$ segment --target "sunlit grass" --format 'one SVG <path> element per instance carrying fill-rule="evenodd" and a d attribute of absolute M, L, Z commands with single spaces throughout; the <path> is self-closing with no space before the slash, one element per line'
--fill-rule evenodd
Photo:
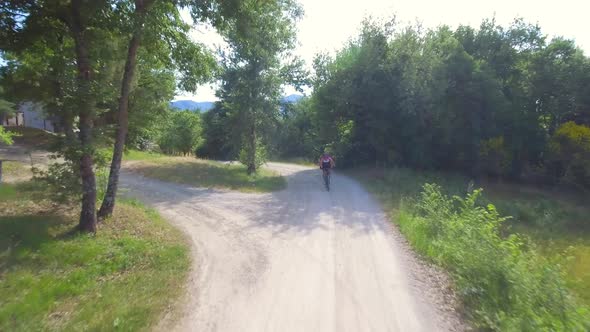
<path fill-rule="evenodd" d="M 67 331 L 92 330 L 136 330 L 145 329 L 156 323 L 163 313 L 180 293 L 189 267 L 188 251 L 183 236 L 160 218 L 155 212 L 134 201 L 120 201 L 112 218 L 102 223 L 96 236 L 79 234 L 73 231 L 77 221 L 77 209 L 53 205 L 49 200 L 45 199 L 42 186 L 34 183 L 1 186 L 0 196 L 0 331 L 63 330 Z"/>
<path fill-rule="evenodd" d="M 167 157 L 166 156 L 162 154 L 155 152 L 144 151 L 132 150 L 127 150 L 124 154 L 124 160 L 129 161 L 137 161 L 144 160 L 142 161 L 151 160 L 155 160 L 163 158 Z"/>
<path fill-rule="evenodd" d="M 190 157 L 175 157 L 147 155 L 141 154 L 133 154 L 134 161 L 127 166 L 131 170 L 145 176 L 165 181 L 191 185 L 201 187 L 235 190 L 245 192 L 270 192 L 280 190 L 286 188 L 286 182 L 284 178 L 277 173 L 267 169 L 261 168 L 256 174 L 248 175 L 246 171 L 246 167 L 240 164 L 226 164 L 221 162 L 201 160 Z M 146 159 L 142 159 L 145 155 Z"/>

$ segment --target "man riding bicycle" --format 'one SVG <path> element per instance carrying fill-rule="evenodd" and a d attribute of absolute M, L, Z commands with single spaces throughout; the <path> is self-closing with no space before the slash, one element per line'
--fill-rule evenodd
<path fill-rule="evenodd" d="M 326 152 L 325 151 L 319 159 L 319 166 L 321 170 L 322 168 L 324 181 L 325 182 L 326 188 L 329 192 L 330 180 L 330 170 L 335 167 L 335 163 L 334 160 L 330 154 Z"/>

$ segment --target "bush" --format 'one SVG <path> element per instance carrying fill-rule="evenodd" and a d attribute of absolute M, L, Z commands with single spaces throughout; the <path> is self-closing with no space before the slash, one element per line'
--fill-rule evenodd
<path fill-rule="evenodd" d="M 590 188 L 590 127 L 579 125 L 570 121 L 560 126 L 553 135 L 549 143 L 549 149 L 550 159 L 552 166 L 550 168 L 555 176 L 568 182 Z"/>
<path fill-rule="evenodd" d="M 589 310 L 577 305 L 568 292 L 559 262 L 553 262 L 536 254 L 533 248 L 525 248 L 522 239 L 516 235 L 501 237 L 500 226 L 507 218 L 500 216 L 493 205 L 482 207 L 476 204 L 482 190 L 475 190 L 463 198 L 457 196 L 449 197 L 443 194 L 437 185 L 426 184 L 420 197 L 415 203 L 404 202 L 400 213 L 399 222 L 401 230 L 419 251 L 445 267 L 451 272 L 469 313 L 480 328 L 498 331 L 587 331 L 590 327 Z"/>
<path fill-rule="evenodd" d="M 14 133 L 9 132 L 4 129 L 4 127 L 0 126 L 0 144 L 2 144 L 11 145 L 13 142 L 13 138 L 12 140 L 13 134 Z"/>
<path fill-rule="evenodd" d="M 158 145 L 162 151 L 167 154 L 180 154 L 187 155 L 194 152 L 196 147 L 201 142 L 201 124 L 200 115 L 197 113 L 189 111 L 176 111 L 171 113 L 170 117 L 165 123 L 158 141 Z"/>
<path fill-rule="evenodd" d="M 71 152 L 72 154 L 63 162 L 55 162 L 50 164 L 46 171 L 38 168 L 33 168 L 33 173 L 35 178 L 47 186 L 47 190 L 53 194 L 50 196 L 52 200 L 58 203 L 69 203 L 81 199 L 82 195 L 82 184 L 80 174 L 79 165 L 76 161 L 75 152 Z M 95 150 L 93 154 L 97 196 L 97 200 L 101 201 L 104 197 L 108 183 L 109 170 L 108 165 L 110 154 L 109 150 Z M 61 155 L 54 155 L 50 158 L 57 159 Z"/>
<path fill-rule="evenodd" d="M 249 167 L 253 165 L 257 171 L 267 159 L 267 155 L 265 147 L 260 140 L 258 140 L 255 149 L 254 153 L 251 153 L 251 146 L 246 144 L 241 150 L 239 154 L 239 161 L 244 165 Z"/>
<path fill-rule="evenodd" d="M 483 170 L 486 174 L 494 176 L 501 176 L 507 174 L 511 164 L 510 152 L 506 149 L 503 136 L 499 136 L 482 141 L 480 148 L 480 161 L 483 166 Z"/>

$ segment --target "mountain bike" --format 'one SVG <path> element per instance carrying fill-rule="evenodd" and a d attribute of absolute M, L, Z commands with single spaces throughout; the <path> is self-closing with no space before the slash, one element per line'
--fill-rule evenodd
<path fill-rule="evenodd" d="M 323 173 L 323 178 L 325 186 L 327 191 L 330 191 L 331 172 L 331 169 L 329 168 L 324 168 L 322 169 Z"/>

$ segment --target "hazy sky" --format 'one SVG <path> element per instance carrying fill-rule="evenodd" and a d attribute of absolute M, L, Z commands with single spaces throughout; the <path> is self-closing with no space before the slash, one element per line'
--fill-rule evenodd
<path fill-rule="evenodd" d="M 590 21 L 587 16 L 590 11 L 590 0 L 561 0 L 557 1 L 537 0 L 491 0 L 487 1 L 473 0 L 412 0 L 404 1 L 381 0 L 300 0 L 306 14 L 298 24 L 298 32 L 299 46 L 294 51 L 310 64 L 315 54 L 321 51 L 332 52 L 340 48 L 349 39 L 355 36 L 364 17 L 388 18 L 395 15 L 398 22 L 403 24 L 419 21 L 425 27 L 434 27 L 445 24 L 455 27 L 461 23 L 477 27 L 483 19 L 495 16 L 498 24 L 507 25 L 517 17 L 523 17 L 527 22 L 540 24 L 543 32 L 551 36 L 557 35 L 572 39 L 589 55 L 590 51 Z M 209 101 L 216 100 L 212 86 L 203 86 L 198 89 L 195 95 L 179 95 L 176 99 L 192 99 L 200 101 Z M 194 31 L 194 38 L 211 46 L 219 45 L 223 40 L 212 31 Z M 293 89 L 287 89 L 286 94 L 292 93 Z"/>

